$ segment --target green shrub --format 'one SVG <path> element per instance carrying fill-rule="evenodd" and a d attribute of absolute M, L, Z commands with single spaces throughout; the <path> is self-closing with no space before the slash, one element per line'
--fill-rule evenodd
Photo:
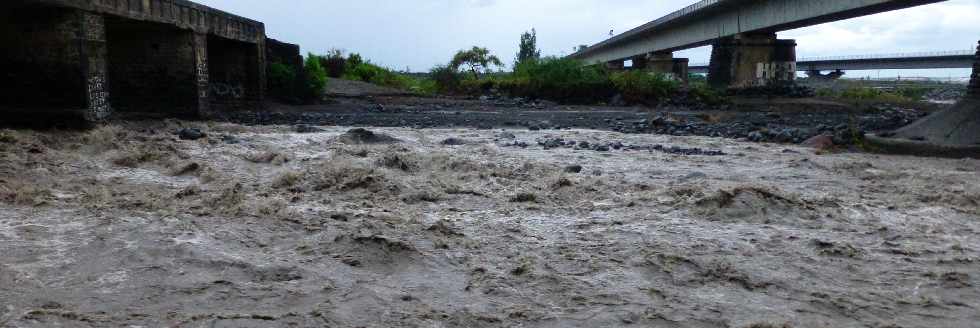
<path fill-rule="evenodd" d="M 342 50 L 334 49 L 329 51 L 326 55 L 321 57 L 321 64 L 326 71 L 328 76 L 334 78 L 340 78 L 345 75 L 347 59 L 343 55 Z"/>
<path fill-rule="evenodd" d="M 360 54 L 356 53 L 352 53 L 350 54 L 349 54 L 346 60 L 346 69 L 348 70 L 352 70 L 353 68 L 365 63 L 365 62 Z"/>
<path fill-rule="evenodd" d="M 367 82 L 371 82 L 377 75 L 381 74 L 381 68 L 376 66 L 369 63 L 362 63 L 355 66 L 349 66 L 343 77 L 344 79 L 360 81 Z"/>
<path fill-rule="evenodd" d="M 688 95 L 693 100 L 700 103 L 711 106 L 719 105 L 727 102 L 727 99 L 719 92 L 716 89 L 712 88 L 705 83 L 697 82 L 699 83 L 693 83 L 689 82 Z"/>
<path fill-rule="evenodd" d="M 618 72 L 611 74 L 611 79 L 613 84 L 623 97 L 626 102 L 631 103 L 655 104 L 668 97 L 672 94 L 676 92 L 679 84 L 666 74 L 660 74 L 639 70 L 632 71 Z"/>
<path fill-rule="evenodd" d="M 447 65 L 438 65 L 430 70 L 430 75 L 434 85 L 435 89 L 438 93 L 451 94 L 458 92 L 463 79 L 461 74 L 455 69 Z"/>
<path fill-rule="evenodd" d="M 269 69 L 268 83 L 270 89 L 276 89 L 283 90 L 291 87 L 296 78 L 296 73 L 293 67 L 287 65 L 277 61 L 270 64 Z"/>
<path fill-rule="evenodd" d="M 553 57 L 547 57 L 539 60 L 522 63 L 517 66 L 513 75 L 504 82 L 500 82 L 500 89 L 506 91 L 515 96 L 535 98 L 542 98 L 571 103 L 588 103 L 608 100 L 616 91 L 613 84 L 604 68 L 597 66 L 585 66 L 576 60 Z"/>
<path fill-rule="evenodd" d="M 306 73 L 307 79 L 305 95 L 309 99 L 318 99 L 324 94 L 327 81 L 327 74 L 325 70 L 321 65 L 321 57 L 310 53 L 306 59 L 304 68 Z"/>
<path fill-rule="evenodd" d="M 907 102 L 911 100 L 899 94 L 879 89 L 863 87 L 858 87 L 856 88 L 851 88 L 843 90 L 837 97 L 846 100 L 861 101 L 884 102 Z"/>
<path fill-rule="evenodd" d="M 924 99 L 924 97 L 936 88 L 932 87 L 911 87 L 902 87 L 895 90 L 894 89 L 894 93 L 910 100 L 914 100 L 916 101 Z"/>

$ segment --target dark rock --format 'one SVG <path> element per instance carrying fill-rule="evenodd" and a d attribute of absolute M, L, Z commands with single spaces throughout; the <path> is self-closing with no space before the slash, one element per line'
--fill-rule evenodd
<path fill-rule="evenodd" d="M 339 141 L 349 144 L 388 144 L 399 143 L 400 140 L 385 134 L 377 133 L 361 128 L 355 128 L 340 136 Z"/>
<path fill-rule="evenodd" d="M 463 145 L 467 144 L 467 141 L 457 138 L 447 138 L 441 142 L 442 145 L 451 146 L 456 146 Z"/>
<path fill-rule="evenodd" d="M 512 134 L 514 133 L 507 132 L 503 132 L 497 135 L 497 137 L 501 139 L 516 139 L 516 135 Z"/>
<path fill-rule="evenodd" d="M 835 144 L 832 136 L 828 135 L 818 135 L 804 141 L 801 145 L 819 150 L 826 150 L 832 148 Z"/>
<path fill-rule="evenodd" d="M 294 128 L 297 133 L 317 133 L 324 132 L 324 130 L 310 125 L 304 124 L 299 124 L 294 127 Z"/>
<path fill-rule="evenodd" d="M 611 105 L 609 106 L 618 107 L 623 107 L 627 106 L 627 104 L 624 98 L 621 94 L 615 94 L 617 95 L 613 96 L 609 103 Z"/>
<path fill-rule="evenodd" d="M 194 128 L 185 128 L 177 131 L 178 137 L 182 140 L 197 140 L 206 137 L 206 134 L 198 129 Z"/>
<path fill-rule="evenodd" d="M 234 136 L 230 135 L 223 135 L 221 138 L 222 142 L 226 143 L 227 144 L 237 144 L 242 143 L 240 139 Z"/>
<path fill-rule="evenodd" d="M 569 173 L 581 173 L 583 169 L 584 168 L 580 165 L 569 165 L 564 168 L 564 172 Z"/>
<path fill-rule="evenodd" d="M 201 166 L 197 163 L 195 161 L 194 163 L 190 163 L 185 165 L 174 171 L 173 175 L 176 176 L 181 176 L 196 172 L 200 169 Z"/>

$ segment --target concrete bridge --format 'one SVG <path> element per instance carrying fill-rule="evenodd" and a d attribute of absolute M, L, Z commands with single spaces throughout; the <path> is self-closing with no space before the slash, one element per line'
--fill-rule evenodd
<path fill-rule="evenodd" d="M 299 47 L 267 39 L 263 23 L 184 0 L 5 0 L 0 3 L 0 43 L 5 49 L 0 56 L 7 69 L 1 86 L 0 109 L 8 117 L 50 114 L 79 116 L 90 122 L 102 121 L 113 112 L 145 112 L 193 116 L 209 116 L 221 111 L 258 108 L 266 95 L 266 61 L 269 56 L 282 57 L 294 64 L 299 55 Z"/>
<path fill-rule="evenodd" d="M 709 83 L 718 87 L 748 87 L 793 80 L 797 70 L 795 40 L 781 40 L 776 38 L 776 32 L 944 1 L 939 0 L 704 0 L 573 54 L 569 56 L 591 64 L 605 64 L 612 69 L 623 69 L 625 60 L 632 60 L 635 67 L 676 74 L 683 78 L 688 71 L 686 59 L 674 59 L 671 52 L 707 45 L 713 45 L 711 61 L 709 68 Z"/>
<path fill-rule="evenodd" d="M 797 61 L 796 68 L 798 72 L 818 73 L 823 71 L 840 72 L 851 70 L 914 69 L 973 68 L 975 57 L 974 51 L 970 50 L 959 51 L 930 52 L 920 53 L 884 54 L 803 58 Z M 689 73 L 707 74 L 710 67 L 708 63 L 689 66 Z"/>

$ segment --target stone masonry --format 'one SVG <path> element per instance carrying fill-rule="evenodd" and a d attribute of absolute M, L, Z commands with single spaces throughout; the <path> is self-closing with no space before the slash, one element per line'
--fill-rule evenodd
<path fill-rule="evenodd" d="M 762 86 L 784 83 L 791 83 L 795 80 L 796 64 L 795 40 L 779 40 L 774 33 L 751 33 L 749 34 L 740 34 L 730 38 L 719 39 L 713 46 L 708 78 L 709 84 L 717 88 L 742 88 Z"/>
<path fill-rule="evenodd" d="M 266 93 L 266 40 L 264 24 L 184 0 L 4 0 L 0 5 L 0 42 L 5 46 L 0 59 L 8 68 L 1 83 L 0 116 L 28 118 L 45 115 L 80 117 L 88 122 L 102 121 L 114 111 L 187 116 L 219 116 L 223 111 L 257 109 L 261 107 Z M 298 46 L 287 50 L 299 56 Z"/>

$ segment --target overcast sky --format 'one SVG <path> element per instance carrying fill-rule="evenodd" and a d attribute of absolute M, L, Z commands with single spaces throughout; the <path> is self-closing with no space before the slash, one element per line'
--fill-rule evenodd
<path fill-rule="evenodd" d="M 576 45 L 596 43 L 608 37 L 610 29 L 620 33 L 696 2 L 696 0 L 381 0 L 296 0 L 280 1 L 258 0 L 196 0 L 203 4 L 265 22 L 268 36 L 283 41 L 300 44 L 305 52 L 322 53 L 332 48 L 358 52 L 376 63 L 400 70 L 425 71 L 434 65 L 447 62 L 457 50 L 477 45 L 489 48 L 508 63 L 512 62 L 521 32 L 534 28 L 538 31 L 539 47 L 545 55 L 567 55 Z M 780 38 L 797 38 L 799 57 L 974 49 L 980 36 L 980 0 L 952 0 L 945 2 L 779 33 Z M 689 57 L 692 63 L 707 62 L 710 48 L 700 48 L 677 53 L 677 57 Z M 928 71 L 929 76 L 969 75 L 969 70 Z"/>

